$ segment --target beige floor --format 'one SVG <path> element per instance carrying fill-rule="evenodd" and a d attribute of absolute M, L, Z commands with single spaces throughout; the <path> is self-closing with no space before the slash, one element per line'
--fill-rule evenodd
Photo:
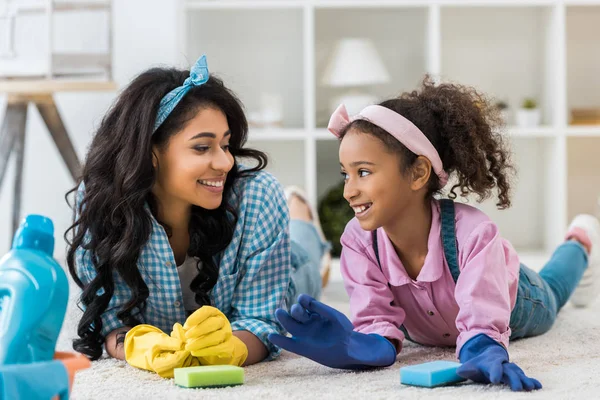
<path fill-rule="evenodd" d="M 543 382 L 544 390 L 534 393 L 512 393 L 504 387 L 470 384 L 434 389 L 424 389 L 401 385 L 399 381 L 399 368 L 406 365 L 441 359 L 454 361 L 454 351 L 450 349 L 426 348 L 407 343 L 394 366 L 380 370 L 358 373 L 330 369 L 285 351 L 277 361 L 263 363 L 246 368 L 246 380 L 243 386 L 218 389 L 186 389 L 175 386 L 171 380 L 165 380 L 153 374 L 134 369 L 123 362 L 107 359 L 94 362 L 92 368 L 78 374 L 72 395 L 73 399 L 97 399 L 101 400 L 134 399 L 198 399 L 202 398 L 245 399 L 303 399 L 320 398 L 359 399 L 369 398 L 386 399 L 459 399 L 483 398 L 487 400 L 500 399 L 598 399 L 600 384 L 600 301 L 596 301 L 592 308 L 581 310 L 568 306 L 562 311 L 554 328 L 544 336 L 513 342 L 510 349 L 512 360 L 516 362 L 529 374 Z M 346 294 L 340 282 L 333 282 L 324 293 L 324 300 L 344 312 L 348 311 Z M 70 350 L 70 338 L 75 330 L 78 310 L 71 306 L 59 344 L 59 349 Z"/>

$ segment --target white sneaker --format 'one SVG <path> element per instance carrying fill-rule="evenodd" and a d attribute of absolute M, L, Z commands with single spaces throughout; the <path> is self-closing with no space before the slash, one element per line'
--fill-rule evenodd
<path fill-rule="evenodd" d="M 570 299 L 571 303 L 577 307 L 586 307 L 594 301 L 600 292 L 600 288 L 598 282 L 600 279 L 600 224 L 597 218 L 591 215 L 585 214 L 580 214 L 575 217 L 571 223 L 568 232 L 575 228 L 581 228 L 586 232 L 591 243 L 591 253 L 588 258 L 588 266 L 583 275 L 578 285 Z"/>
<path fill-rule="evenodd" d="M 322 230 L 318 213 L 316 209 L 309 200 L 305 192 L 300 188 L 296 186 L 289 186 L 284 189 L 286 200 L 289 202 L 292 196 L 296 196 L 306 204 L 310 210 L 312 217 L 312 222 L 316 229 L 322 241 L 326 243 L 327 241 Z M 330 251 L 325 251 L 321 259 L 320 272 L 323 289 L 327 284 L 330 276 L 331 258 Z"/>

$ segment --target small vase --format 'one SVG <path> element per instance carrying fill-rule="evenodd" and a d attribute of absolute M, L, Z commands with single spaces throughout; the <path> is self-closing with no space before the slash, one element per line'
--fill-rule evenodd
<path fill-rule="evenodd" d="M 536 127 L 540 125 L 541 117 L 541 113 L 539 109 L 518 109 L 516 115 L 516 126 L 524 128 L 529 128 Z"/>

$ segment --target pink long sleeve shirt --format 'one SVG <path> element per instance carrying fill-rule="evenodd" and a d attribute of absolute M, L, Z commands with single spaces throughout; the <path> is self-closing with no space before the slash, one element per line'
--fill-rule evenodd
<path fill-rule="evenodd" d="M 378 247 L 381 266 L 380 271 L 374 251 L 371 231 L 363 231 L 356 219 L 351 220 L 346 227 L 342 239 L 341 270 L 345 286 L 350 298 L 351 317 L 356 331 L 364 333 L 375 333 L 402 343 L 404 335 L 399 328 L 403 324 L 412 339 L 421 344 L 437 346 L 456 346 L 457 357 L 463 344 L 476 335 L 482 332 L 507 347 L 511 331 L 509 327 L 510 316 L 516 301 L 520 263 L 517 255 L 511 244 L 500 236 L 498 228 L 485 214 L 474 207 L 459 203 L 455 204 L 456 235 L 458 246 L 458 262 L 461 273 L 456 285 L 451 275 L 443 250 L 439 201 L 433 200 L 432 205 L 432 222 L 428 240 L 428 252 L 423 267 L 416 280 L 410 279 L 383 228 L 378 230 Z"/>

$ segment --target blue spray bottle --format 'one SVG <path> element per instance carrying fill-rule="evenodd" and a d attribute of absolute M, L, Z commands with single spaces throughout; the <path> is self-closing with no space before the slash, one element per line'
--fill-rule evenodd
<path fill-rule="evenodd" d="M 0 260 L 0 365 L 46 361 L 53 360 L 57 340 L 62 326 L 68 301 L 69 286 L 65 272 L 53 258 L 54 242 L 54 228 L 51 219 L 38 215 L 28 215 L 21 224 L 14 237 L 11 251 Z"/>

